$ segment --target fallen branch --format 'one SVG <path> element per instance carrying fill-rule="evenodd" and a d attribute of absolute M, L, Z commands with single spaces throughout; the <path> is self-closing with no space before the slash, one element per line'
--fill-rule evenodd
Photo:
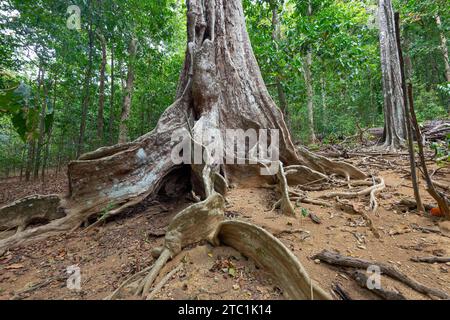
<path fill-rule="evenodd" d="M 382 272 L 388 276 L 401 282 L 420 293 L 441 298 L 442 299 L 450 299 L 450 295 L 438 289 L 430 288 L 409 277 L 391 266 L 376 261 L 372 261 L 340 255 L 340 254 L 325 250 L 315 256 L 311 259 L 318 259 L 326 263 L 343 267 L 348 267 L 365 270 L 371 266 L 378 266 Z"/>
<path fill-rule="evenodd" d="M 401 293 L 384 289 L 382 288 L 377 288 L 369 289 L 367 285 L 369 279 L 367 275 L 363 272 L 359 270 L 356 270 L 352 272 L 347 272 L 355 281 L 360 287 L 368 290 L 378 296 L 386 300 L 406 300 L 406 298 Z"/>
<path fill-rule="evenodd" d="M 447 234 L 442 233 L 440 229 L 438 229 L 430 227 L 426 227 L 420 226 L 416 224 L 411 224 L 410 226 L 414 229 L 422 232 L 428 234 L 430 233 L 434 233 L 445 237 L 449 237 L 450 239 L 450 236 L 446 235 Z"/>
<path fill-rule="evenodd" d="M 411 261 L 417 262 L 430 263 L 449 263 L 450 261 L 450 257 L 439 257 L 434 256 L 430 257 L 415 257 L 411 258 Z"/>
<path fill-rule="evenodd" d="M 332 287 L 332 291 L 339 297 L 343 300 L 353 300 L 346 290 L 338 283 L 333 283 Z"/>

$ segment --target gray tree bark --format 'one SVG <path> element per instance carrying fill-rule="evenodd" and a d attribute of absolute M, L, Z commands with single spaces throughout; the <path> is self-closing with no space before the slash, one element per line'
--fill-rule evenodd
<path fill-rule="evenodd" d="M 308 138 L 308 142 L 313 145 L 317 140 L 315 133 L 314 126 L 314 92 L 312 74 L 311 67 L 312 69 L 312 50 L 310 45 L 307 50 L 307 54 L 304 63 L 304 76 L 307 93 L 307 102 Z M 308 15 L 311 16 L 312 14 L 312 4 L 310 0 L 308 2 Z"/>
<path fill-rule="evenodd" d="M 385 122 L 383 138 L 384 142 L 384 147 L 397 149 L 404 145 L 407 136 L 405 122 L 403 103 L 404 96 L 402 91 L 401 72 L 395 28 L 395 24 L 394 13 L 391 0 L 379 0 L 380 32 L 381 63 L 382 71 L 382 78 L 384 102 L 384 114 Z"/>
<path fill-rule="evenodd" d="M 135 76 L 134 71 L 134 64 L 135 58 L 137 51 L 137 39 L 133 38 L 130 42 L 128 50 L 128 59 L 129 57 L 128 65 L 127 78 L 125 90 L 125 94 L 122 107 L 122 111 L 121 115 L 119 133 L 119 143 L 125 143 L 129 141 L 128 130 L 128 120 L 130 115 L 131 109 L 132 99 L 134 87 L 134 80 Z"/>

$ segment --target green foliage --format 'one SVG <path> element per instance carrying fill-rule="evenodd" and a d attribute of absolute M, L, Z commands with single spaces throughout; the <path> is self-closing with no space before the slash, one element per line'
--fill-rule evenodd
<path fill-rule="evenodd" d="M 0 81 L 3 85 L 0 89 L 0 116 L 9 116 L 16 131 L 24 142 L 36 138 L 37 134 L 36 130 L 38 125 L 40 109 L 38 104 L 36 106 L 36 95 L 32 93 L 32 88 L 23 82 L 6 73 L 4 73 Z M 50 104 L 46 109 L 45 126 L 45 131 L 47 134 L 53 122 L 54 116 L 53 108 Z"/>

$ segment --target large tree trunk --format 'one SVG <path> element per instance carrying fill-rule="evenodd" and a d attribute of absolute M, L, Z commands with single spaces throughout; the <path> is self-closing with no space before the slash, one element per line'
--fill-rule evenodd
<path fill-rule="evenodd" d="M 128 133 L 128 120 L 130 115 L 134 85 L 134 77 L 135 79 L 134 70 L 134 64 L 135 58 L 137 51 L 137 39 L 133 38 L 130 42 L 128 50 L 128 55 L 129 59 L 128 64 L 127 78 L 125 90 L 125 94 L 122 107 L 122 111 L 121 115 L 119 133 L 119 143 L 124 143 L 128 142 L 129 138 Z"/>
<path fill-rule="evenodd" d="M 307 49 L 307 54 L 304 63 L 304 76 L 307 94 L 307 115 L 308 137 L 308 141 L 311 145 L 317 141 L 315 133 L 314 124 L 314 90 L 312 80 L 313 82 L 312 75 L 312 50 L 310 45 Z M 307 13 L 310 17 L 312 14 L 312 4 L 310 0 L 308 2 L 308 11 Z"/>
<path fill-rule="evenodd" d="M 175 256 L 186 246 L 202 240 L 219 241 L 235 246 L 241 251 L 251 253 L 266 249 L 271 259 L 279 259 L 278 265 L 285 265 L 300 280 L 293 283 L 288 282 L 287 273 L 283 273 L 283 283 L 290 287 L 291 298 L 311 298 L 311 292 L 316 292 L 314 297 L 326 299 L 330 297 L 314 285 L 301 267 L 295 257 L 282 243 L 270 236 L 263 236 L 261 229 L 253 226 L 243 225 L 228 226 L 218 225 L 223 218 L 227 182 L 238 184 L 242 181 L 246 182 L 250 176 L 259 176 L 255 183 L 278 180 L 282 197 L 281 206 L 285 213 L 296 214 L 290 202 L 287 181 L 294 181 L 299 184 L 327 179 L 327 174 L 337 174 L 349 178 L 363 179 L 366 175 L 351 165 L 341 162 L 334 162 L 293 145 L 281 112 L 273 102 L 262 79 L 247 33 L 241 0 L 189 0 L 188 5 L 188 47 L 177 90 L 176 101 L 165 111 L 154 130 L 133 142 L 102 148 L 82 156 L 68 165 L 69 193 L 61 203 L 68 213 L 66 217 L 54 221 L 47 225 L 22 232 L 0 241 L 0 250 L 29 241 L 43 238 L 75 228 L 92 216 L 97 216 L 108 208 L 107 217 L 111 217 L 157 193 L 171 173 L 181 167 L 191 169 L 191 182 L 193 190 L 205 200 L 192 205 L 178 214 L 169 226 L 165 244 L 154 268 L 138 287 L 139 293 L 146 295 L 160 269 L 169 258 Z M 220 158 L 209 157 L 203 164 L 193 165 L 188 162 L 176 165 L 171 158 L 176 141 L 172 141 L 172 133 L 181 131 L 188 134 L 189 144 L 200 145 L 209 156 L 212 137 L 201 135 L 208 129 L 218 129 L 214 138 L 226 140 L 226 129 L 274 129 L 279 131 L 279 162 L 275 155 L 265 158 L 265 164 L 275 164 L 281 169 L 272 176 L 260 176 L 259 165 L 219 163 Z M 246 145 L 245 158 L 250 158 L 251 152 L 259 143 L 250 140 Z M 240 155 L 234 149 L 239 142 L 234 141 L 231 146 L 235 157 Z M 236 243 L 236 235 L 240 235 L 243 243 Z M 264 259 L 260 263 L 264 265 L 271 260 Z"/>
<path fill-rule="evenodd" d="M 381 61 L 384 103 L 384 115 L 385 119 L 384 138 L 384 146 L 388 148 L 392 148 L 396 149 L 404 145 L 406 137 L 406 129 L 404 120 L 403 95 L 401 81 L 401 71 L 399 62 L 398 49 L 395 31 L 395 26 L 394 13 L 391 0 L 379 0 L 380 32 Z"/>

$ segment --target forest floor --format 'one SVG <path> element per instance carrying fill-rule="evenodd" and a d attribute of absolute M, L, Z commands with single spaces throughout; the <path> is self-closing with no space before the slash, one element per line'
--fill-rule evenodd
<path fill-rule="evenodd" d="M 379 299 L 373 293 L 360 287 L 340 269 L 315 261 L 311 257 L 325 249 L 338 252 L 347 256 L 358 257 L 391 265 L 423 284 L 450 293 L 450 265 L 419 263 L 411 261 L 412 256 L 450 256 L 450 229 L 442 233 L 426 233 L 417 230 L 417 226 L 438 229 L 442 219 L 407 211 L 398 206 L 398 202 L 403 198 L 414 199 L 408 173 L 409 163 L 406 155 L 388 155 L 378 156 L 361 154 L 348 160 L 366 171 L 384 177 L 387 188 L 378 196 L 380 207 L 375 215 L 367 211 L 382 238 L 376 238 L 360 215 L 350 214 L 335 207 L 330 208 L 307 204 L 300 205 L 320 218 L 321 224 L 314 223 L 311 219 L 303 217 L 299 207 L 297 218 L 287 217 L 270 209 L 278 197 L 273 190 L 266 188 L 232 188 L 227 197 L 226 218 L 249 221 L 263 227 L 281 240 L 299 259 L 309 274 L 322 288 L 331 293 L 334 285 L 338 284 L 354 299 Z M 102 299 L 109 295 L 129 276 L 152 264 L 151 248 L 163 244 L 164 229 L 175 215 L 190 203 L 180 196 L 177 200 L 162 198 L 125 213 L 118 218 L 88 232 L 81 231 L 54 237 L 26 246 L 10 250 L 0 258 L 0 299 Z M 156 299 L 283 299 L 282 292 L 270 278 L 250 260 L 228 247 L 213 247 L 205 242 L 184 250 L 176 259 L 167 264 L 156 283 L 183 261 L 182 267 L 157 294 Z M 16 178 L 0 180 L 0 206 L 24 196 L 36 193 L 45 194 L 62 192 L 66 187 L 66 177 L 48 177 L 46 186 L 21 182 Z M 398 291 L 409 299 L 430 299 L 401 283 L 382 276 L 382 288 Z M 79 265 L 81 273 L 81 290 L 77 291 L 67 289 L 67 266 Z M 434 179 L 450 187 L 450 169 L 448 166 L 435 171 Z M 369 200 L 366 196 L 351 200 L 352 204 L 367 209 Z M 436 206 L 420 181 L 424 203 Z M 309 192 L 309 197 L 316 197 L 331 190 Z M 438 168 L 430 162 L 431 169 Z"/>

